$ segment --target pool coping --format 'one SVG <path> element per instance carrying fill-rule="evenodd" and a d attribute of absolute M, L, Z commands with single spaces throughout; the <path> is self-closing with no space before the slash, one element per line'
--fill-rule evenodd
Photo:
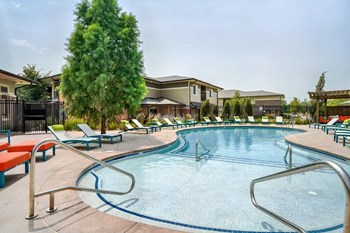
<path fill-rule="evenodd" d="M 181 232 L 181 231 L 149 225 L 132 221 L 102 213 L 94 209 L 86 204 L 78 201 L 80 200 L 76 191 L 69 191 L 68 194 L 59 193 L 55 194 L 57 206 L 61 209 L 59 218 L 54 218 L 58 213 L 49 214 L 45 212 L 46 207 L 48 207 L 48 196 L 38 198 L 37 206 L 40 211 L 40 218 L 53 230 L 63 232 L 82 227 L 81 232 L 90 232 L 89 227 L 92 215 L 95 218 L 101 218 L 99 225 L 104 228 L 104 232 L 175 232 Z M 79 159 L 65 167 L 65 169 L 55 173 L 50 178 L 46 180 L 40 188 L 40 191 L 46 190 L 53 187 L 52 182 L 54 180 L 60 180 L 60 185 L 66 185 L 71 186 L 77 183 L 82 174 L 96 165 L 92 162 L 85 160 Z M 131 150 L 113 154 L 98 154 L 95 156 L 104 161 L 109 160 L 132 154 L 137 154 L 141 152 L 156 150 L 168 146 L 176 141 L 178 132 L 185 130 L 189 130 L 189 128 L 184 128 L 182 129 L 168 131 L 174 133 L 175 137 L 167 141 L 160 145 L 141 149 Z M 305 131 L 297 135 L 302 136 L 300 137 L 285 137 L 286 141 L 292 144 L 300 144 L 300 138 L 314 136 L 315 130 L 297 126 L 295 129 Z M 255 125 L 212 126 L 201 126 L 195 128 L 204 128 L 237 127 L 260 127 L 285 128 L 277 125 Z M 316 147 L 313 145 L 309 145 L 302 143 L 301 145 L 309 149 L 313 149 L 320 152 L 330 153 L 329 150 L 324 150 L 324 148 Z M 72 211 L 78 213 L 81 211 L 87 215 L 78 217 L 76 221 L 72 222 L 72 219 L 66 218 L 72 215 Z M 128 230 L 115 231 L 115 225 L 120 225 Z M 350 159 L 349 155 L 344 156 L 343 152 L 338 154 L 332 153 L 344 158 Z M 62 180 L 61 174 L 66 172 L 70 175 Z M 79 204 L 78 208 L 73 208 L 69 206 L 74 205 Z M 94 222 L 94 230 L 98 223 Z M 73 218 L 76 218 L 75 213 Z M 346 152 L 349 154 L 350 150 Z"/>

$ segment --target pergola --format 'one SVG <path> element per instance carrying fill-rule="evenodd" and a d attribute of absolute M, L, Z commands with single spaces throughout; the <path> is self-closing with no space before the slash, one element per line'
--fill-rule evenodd
<path fill-rule="evenodd" d="M 337 99 L 350 98 L 350 90 L 336 90 L 334 91 L 324 91 L 312 92 L 308 92 L 310 99 L 315 99 L 316 101 L 316 120 L 319 124 L 319 100 L 323 100 L 325 104 L 325 115 L 327 115 L 327 100 L 330 99 Z"/>

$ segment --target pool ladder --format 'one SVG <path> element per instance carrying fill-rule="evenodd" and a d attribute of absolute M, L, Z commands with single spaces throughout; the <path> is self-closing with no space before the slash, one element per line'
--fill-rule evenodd
<path fill-rule="evenodd" d="M 207 149 L 199 139 L 198 138 L 195 145 L 196 151 L 196 161 L 197 161 L 201 160 L 199 159 L 198 148 L 199 144 L 203 147 L 206 152 L 207 153 L 211 151 Z"/>
<path fill-rule="evenodd" d="M 256 183 L 272 180 L 284 177 L 298 174 L 322 168 L 327 167 L 331 168 L 337 174 L 341 181 L 344 187 L 346 195 L 345 211 L 344 218 L 343 233 L 350 233 L 350 177 L 342 167 L 335 163 L 330 161 L 322 161 L 320 162 L 314 163 L 299 167 L 280 172 L 259 178 L 253 180 L 250 185 L 250 194 L 251 200 L 254 206 L 263 212 L 274 218 L 289 227 L 297 231 L 302 233 L 306 233 L 307 231 L 303 229 L 303 228 L 292 222 L 269 210 L 265 208 L 258 204 L 255 197 L 254 188 Z M 288 153 L 288 149 L 287 151 L 286 155 Z"/>
<path fill-rule="evenodd" d="M 29 214 L 25 219 L 32 219 L 38 216 L 35 212 L 34 201 L 35 198 L 49 194 L 50 196 L 49 203 L 49 207 L 46 212 L 51 213 L 57 210 L 54 204 L 54 193 L 69 190 L 84 191 L 88 192 L 108 194 L 119 195 L 124 195 L 131 192 L 135 185 L 135 177 L 131 174 L 125 171 L 115 167 L 105 162 L 95 158 L 76 149 L 61 142 L 57 140 L 51 139 L 44 139 L 35 145 L 32 151 L 30 161 L 30 173 L 29 196 Z M 131 184 L 129 190 L 122 192 L 113 191 L 109 190 L 99 189 L 86 188 L 74 186 L 67 186 L 49 190 L 37 193 L 35 193 L 35 175 L 36 153 L 42 144 L 46 143 L 53 143 L 59 145 L 63 148 L 73 152 L 102 166 L 111 169 L 116 172 L 123 174 L 127 176 L 131 179 Z"/>

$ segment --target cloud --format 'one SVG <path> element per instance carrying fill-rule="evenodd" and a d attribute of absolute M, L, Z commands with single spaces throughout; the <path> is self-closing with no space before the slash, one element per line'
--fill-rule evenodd
<path fill-rule="evenodd" d="M 33 48 L 33 45 L 32 45 L 27 41 L 23 39 L 15 39 L 13 38 L 9 40 L 11 44 L 16 45 L 14 46 L 22 47 Z"/>
<path fill-rule="evenodd" d="M 47 47 L 41 47 L 39 50 L 39 54 L 42 55 L 46 55 L 50 50 L 51 52 L 51 49 Z"/>
<path fill-rule="evenodd" d="M 21 4 L 15 1 L 10 1 L 10 3 L 14 8 L 18 8 L 22 5 Z"/>

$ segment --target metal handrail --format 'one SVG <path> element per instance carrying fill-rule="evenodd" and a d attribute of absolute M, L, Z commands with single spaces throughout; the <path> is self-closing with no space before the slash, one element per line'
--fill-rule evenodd
<path fill-rule="evenodd" d="M 205 150 L 208 152 L 211 151 L 207 149 L 199 139 L 197 139 L 196 144 L 196 161 L 199 161 L 198 150 L 198 145 L 201 144 L 201 145 L 204 149 Z"/>
<path fill-rule="evenodd" d="M 98 193 L 120 195 L 124 195 L 131 192 L 135 185 L 135 177 L 131 174 L 127 172 L 113 166 L 105 162 L 95 158 L 80 151 L 57 140 L 51 139 L 44 139 L 35 145 L 32 151 L 30 161 L 30 173 L 29 196 L 29 214 L 25 219 L 32 219 L 38 216 L 34 212 L 34 199 L 41 196 L 45 195 L 50 194 L 50 202 L 48 212 L 50 213 L 56 211 L 57 209 L 54 205 L 54 193 L 63 191 L 68 190 L 84 191 Z M 36 154 L 41 145 L 46 143 L 53 143 L 73 152 L 100 165 L 111 169 L 117 172 L 125 175 L 129 177 L 132 182 L 130 187 L 128 191 L 124 192 L 118 192 L 109 190 L 86 188 L 74 186 L 67 186 L 49 190 L 37 193 L 35 193 L 35 174 Z"/>
<path fill-rule="evenodd" d="M 335 163 L 330 161 L 322 161 L 319 162 L 303 166 L 280 172 L 270 175 L 255 179 L 251 182 L 250 187 L 250 195 L 252 202 L 254 206 L 277 220 L 293 229 L 303 233 L 306 232 L 303 228 L 294 223 L 261 206 L 257 202 L 255 198 L 254 188 L 255 184 L 266 181 L 284 177 L 297 174 L 314 170 L 319 169 L 324 167 L 328 167 L 334 170 L 335 172 L 341 180 L 345 190 L 346 194 L 345 212 L 344 217 L 344 222 L 343 233 L 350 233 L 350 177 L 342 167 Z"/>
<path fill-rule="evenodd" d="M 291 169 L 292 167 L 292 146 L 290 145 L 288 145 L 284 158 L 285 163 L 289 164 L 288 165 L 288 169 Z M 287 162 L 287 156 L 289 153 L 289 162 Z"/>

